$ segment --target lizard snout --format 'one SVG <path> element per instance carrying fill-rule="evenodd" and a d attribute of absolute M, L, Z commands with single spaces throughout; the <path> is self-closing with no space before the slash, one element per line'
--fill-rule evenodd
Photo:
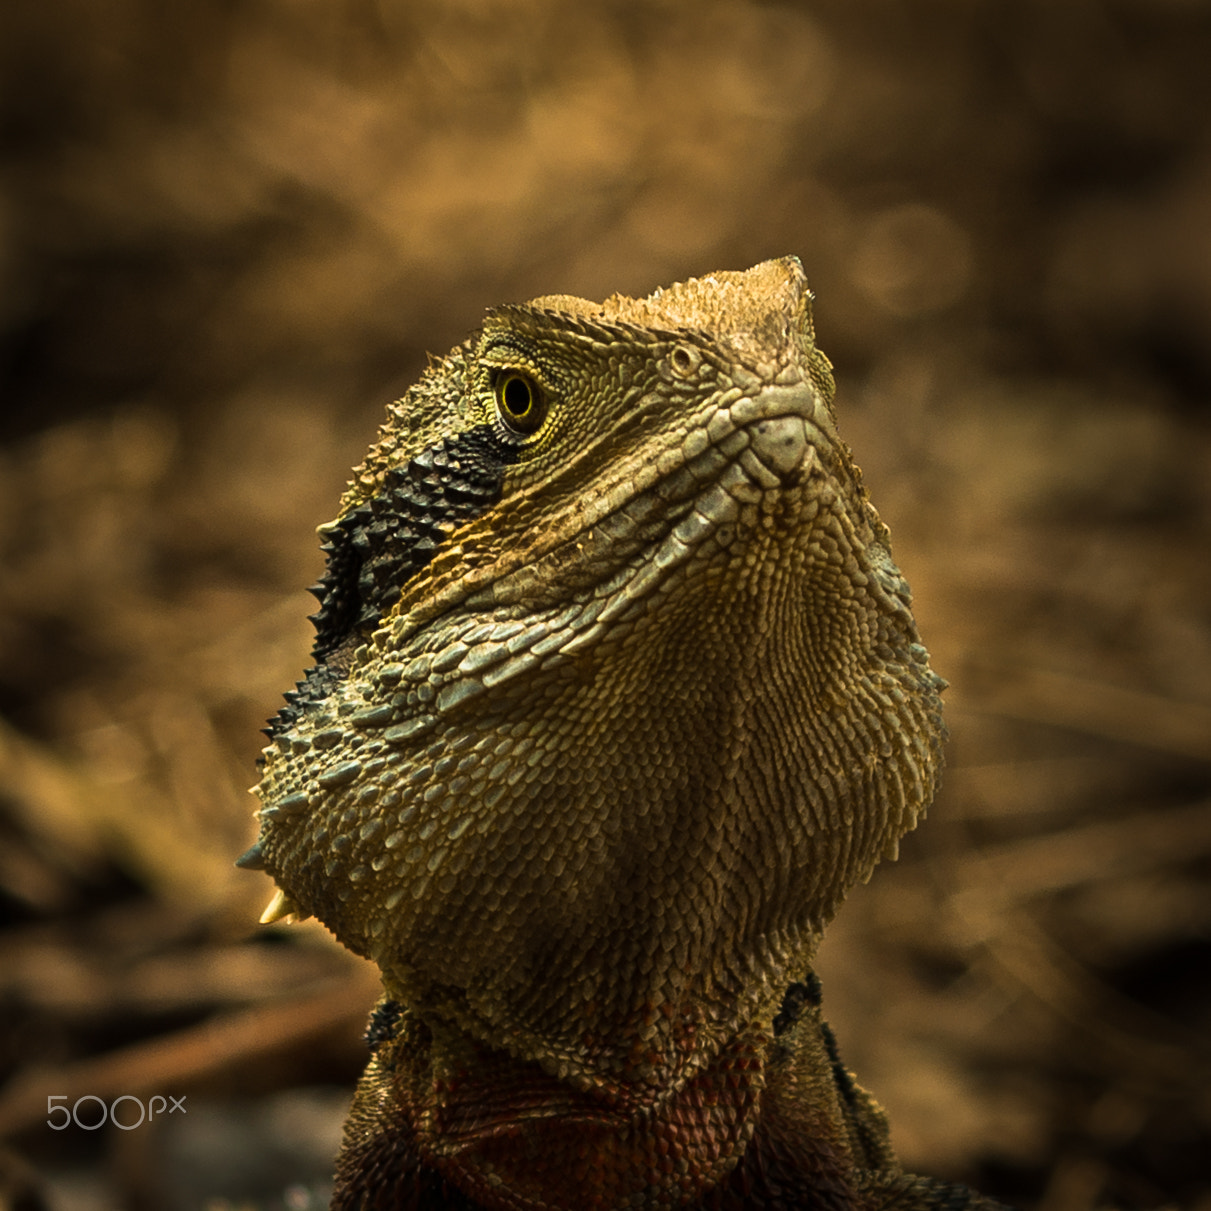
<path fill-rule="evenodd" d="M 752 450 L 766 467 L 782 478 L 789 476 L 800 467 L 810 447 L 806 426 L 802 416 L 788 415 L 758 422 L 751 430 Z"/>

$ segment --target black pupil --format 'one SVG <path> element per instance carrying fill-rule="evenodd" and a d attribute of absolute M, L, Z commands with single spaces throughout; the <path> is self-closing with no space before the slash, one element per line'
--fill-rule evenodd
<path fill-rule="evenodd" d="M 511 376 L 505 383 L 502 395 L 503 403 L 510 413 L 516 417 L 523 417 L 529 410 L 532 403 L 532 392 L 529 384 L 522 378 L 518 376 Z"/>

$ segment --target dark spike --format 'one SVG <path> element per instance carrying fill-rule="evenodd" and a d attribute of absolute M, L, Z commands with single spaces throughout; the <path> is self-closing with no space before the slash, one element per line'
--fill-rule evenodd
<path fill-rule="evenodd" d="M 235 860 L 235 866 L 242 869 L 260 871 L 265 870 L 264 856 L 258 841 Z"/>

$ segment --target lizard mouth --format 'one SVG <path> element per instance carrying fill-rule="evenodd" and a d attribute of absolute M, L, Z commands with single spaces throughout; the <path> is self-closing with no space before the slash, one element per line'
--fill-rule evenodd
<path fill-rule="evenodd" d="M 602 593 L 603 582 L 652 556 L 660 567 L 677 560 L 677 546 L 697 542 L 708 531 L 735 520 L 739 506 L 758 502 L 767 492 L 804 483 L 815 474 L 831 472 L 840 460 L 840 441 L 823 400 L 806 381 L 766 385 L 723 406 L 717 397 L 691 418 L 677 417 L 678 440 L 653 457 L 650 451 L 614 459 L 608 478 L 602 475 L 600 450 L 590 446 L 543 485 L 542 496 L 557 503 L 538 526 L 522 511 L 492 517 L 494 553 L 470 567 L 458 536 L 431 561 L 432 581 L 406 585 L 393 614 L 411 635 L 454 611 L 504 607 L 515 617 L 532 610 L 563 605 L 579 593 Z M 629 416 L 639 447 L 651 434 Z M 621 441 L 621 429 L 604 439 Z M 586 482 L 586 469 L 596 473 Z"/>
<path fill-rule="evenodd" d="M 801 487 L 814 477 L 826 478 L 838 441 L 825 405 L 805 382 L 768 386 L 723 407 L 715 403 L 700 412 L 673 465 L 660 458 L 635 465 L 588 496 L 571 485 L 560 485 L 568 510 L 542 527 L 528 527 L 516 543 L 503 538 L 496 558 L 462 576 L 445 577 L 443 565 L 463 559 L 463 547 L 455 541 L 432 560 L 440 587 L 418 583 L 405 585 L 399 603 L 379 624 L 393 628 L 396 643 L 447 667 L 439 678 L 426 667 L 439 713 L 536 664 L 535 652 L 547 663 L 590 646 L 616 624 L 645 608 L 644 601 L 684 564 L 708 559 L 735 541 L 738 526 L 755 524 L 750 511 L 778 491 Z M 442 657 L 425 638 L 436 626 L 446 631 L 455 647 L 468 646 L 463 660 Z M 576 466 L 570 466 L 565 477 L 574 482 Z M 805 520 L 816 509 L 804 502 Z"/>
<path fill-rule="evenodd" d="M 645 477 L 620 502 L 607 488 L 593 500 L 576 499 L 576 526 L 552 522 L 553 538 L 541 533 L 519 552 L 505 545 L 497 560 L 435 592 L 418 585 L 424 605 L 411 609 L 407 586 L 399 606 L 382 623 L 404 663 L 400 685 L 411 685 L 415 705 L 403 709 L 390 734 L 413 740 L 487 691 L 580 656 L 608 636 L 619 637 L 643 614 L 662 587 L 693 564 L 705 565 L 735 543 L 739 534 L 769 524 L 774 493 L 789 490 L 784 527 L 788 535 L 799 522 L 809 526 L 822 503 L 807 485 L 814 477 L 826 481 L 836 442 L 824 405 L 805 383 L 769 387 L 723 408 L 703 412 L 679 465 L 661 475 L 659 462 L 641 467 Z M 440 576 L 443 559 L 457 558 L 458 550 L 433 560 Z"/>
<path fill-rule="evenodd" d="M 601 611 L 600 584 L 568 584 L 566 568 L 577 563 L 590 572 L 615 563 L 617 585 L 625 598 L 673 568 L 712 531 L 723 542 L 741 507 L 777 488 L 788 488 L 808 478 L 837 440 L 825 408 L 806 382 L 768 386 L 723 408 L 713 404 L 697 416 L 679 465 L 661 476 L 660 460 L 638 468 L 630 495 L 622 492 L 625 483 L 603 489 L 588 506 L 575 494 L 579 525 L 552 524 L 545 533 L 565 536 L 560 543 L 526 537 L 514 572 L 507 551 L 489 583 L 469 594 L 455 582 L 449 600 L 439 593 L 423 612 L 422 626 L 448 610 L 522 603 L 528 595 L 517 583 L 546 584 L 566 594 L 597 587 L 599 600 L 587 602 L 582 619 Z M 500 498 L 502 465 L 495 476 L 469 487 L 458 453 L 447 441 L 439 452 L 427 451 L 398 472 L 392 487 L 400 500 L 385 498 L 321 529 L 330 566 L 314 591 L 320 600 L 313 665 L 274 718 L 266 731 L 271 739 L 289 729 L 345 679 L 356 648 L 392 609 L 387 599 L 436 556 L 439 562 L 452 525 L 475 518 Z M 657 541 L 661 548 L 646 575 L 633 576 L 623 565 Z M 536 578 L 531 572 L 545 561 L 565 566 Z M 399 536 L 386 524 L 400 522 L 407 541 L 399 551 Z M 528 609 L 567 603 L 529 599 Z M 601 513 L 621 495 L 621 507 Z M 581 558 L 568 559 L 569 545 Z"/>

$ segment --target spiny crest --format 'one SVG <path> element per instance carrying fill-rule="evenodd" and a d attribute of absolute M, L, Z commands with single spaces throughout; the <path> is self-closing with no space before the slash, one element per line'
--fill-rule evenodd
<path fill-rule="evenodd" d="M 592 319 L 671 331 L 696 330 L 724 339 L 739 347 L 761 348 L 768 354 L 785 350 L 792 335 L 805 350 L 815 345 L 807 281 L 798 258 L 788 257 L 762 263 L 746 271 L 721 271 L 660 289 L 641 299 L 615 294 L 600 304 L 561 294 L 535 299 L 529 306 L 557 311 Z"/>

